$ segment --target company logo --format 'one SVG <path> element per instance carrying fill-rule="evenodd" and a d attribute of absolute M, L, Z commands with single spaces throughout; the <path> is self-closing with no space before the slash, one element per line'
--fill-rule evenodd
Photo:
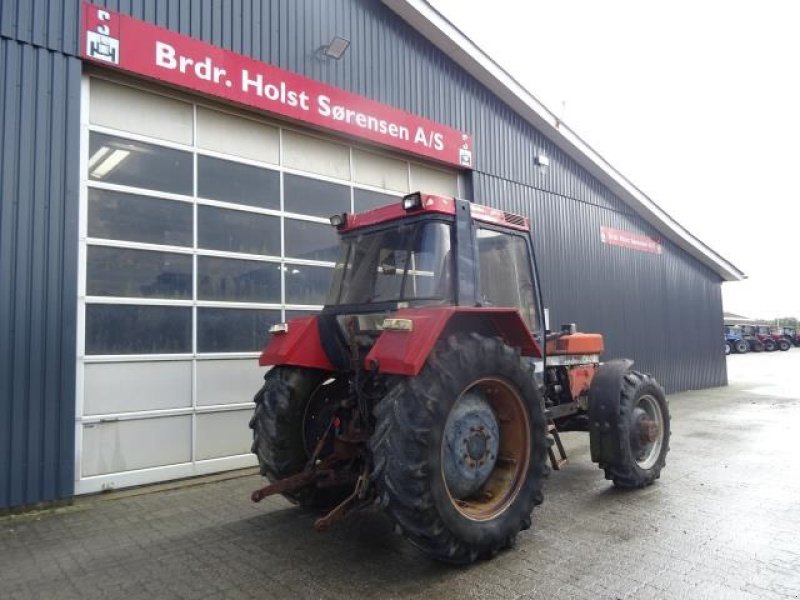
<path fill-rule="evenodd" d="M 112 20 L 109 12 L 98 9 L 96 15 L 97 25 L 94 31 L 86 31 L 86 54 L 92 58 L 113 64 L 118 65 L 119 61 L 120 44 L 118 39 L 111 37 L 111 30 L 108 22 Z"/>
<path fill-rule="evenodd" d="M 466 134 L 462 134 L 462 143 L 459 149 L 459 161 L 460 165 L 465 167 L 472 168 L 472 153 L 471 149 L 470 138 Z"/>

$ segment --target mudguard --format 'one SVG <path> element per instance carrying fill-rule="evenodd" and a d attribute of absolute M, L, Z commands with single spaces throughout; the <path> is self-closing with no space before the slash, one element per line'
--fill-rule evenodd
<path fill-rule="evenodd" d="M 391 315 L 394 318 L 412 320 L 413 326 L 412 331 L 384 331 L 366 357 L 365 366 L 368 370 L 376 369 L 381 373 L 414 376 L 420 372 L 437 342 L 445 332 L 458 330 L 458 319 L 468 319 L 475 318 L 491 327 L 495 335 L 502 337 L 508 346 L 519 348 L 522 355 L 541 357 L 541 348 L 530 332 L 516 309 L 488 307 L 469 307 L 447 306 L 410 309 L 402 309 Z"/>
<path fill-rule="evenodd" d="M 603 363 L 600 367 L 592 382 L 589 392 L 588 414 L 590 423 L 589 427 L 591 460 L 596 463 L 605 464 L 619 462 L 619 445 L 616 439 L 616 425 L 620 409 L 619 405 L 622 388 L 623 377 L 633 364 L 634 360 L 626 359 L 616 359 Z"/>
<path fill-rule="evenodd" d="M 272 334 L 270 339 L 259 358 L 260 366 L 287 365 L 322 369 L 328 371 L 333 371 L 334 367 L 323 348 L 316 316 L 309 316 L 289 320 L 288 329 L 285 333 L 278 333 Z"/>

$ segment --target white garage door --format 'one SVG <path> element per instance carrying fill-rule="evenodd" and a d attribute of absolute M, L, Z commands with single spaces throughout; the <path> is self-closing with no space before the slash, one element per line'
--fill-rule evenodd
<path fill-rule="evenodd" d="M 336 237 L 326 218 L 331 214 L 382 205 L 413 189 L 457 195 L 457 173 L 354 147 L 183 97 L 93 76 L 84 78 L 82 129 L 83 162 L 80 233 L 76 493 L 85 493 L 254 465 L 249 449 L 251 400 L 264 375 L 256 360 L 270 324 L 322 307 L 336 254 Z"/>

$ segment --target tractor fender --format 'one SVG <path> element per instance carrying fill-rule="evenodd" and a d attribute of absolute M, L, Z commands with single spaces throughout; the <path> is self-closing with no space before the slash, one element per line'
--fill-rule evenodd
<path fill-rule="evenodd" d="M 615 359 L 601 364 L 591 384 L 589 391 L 588 409 L 591 461 L 602 464 L 614 463 L 619 461 L 616 425 L 620 409 L 620 398 L 622 390 L 623 378 L 635 361 L 629 359 Z"/>
<path fill-rule="evenodd" d="M 259 358 L 259 365 L 264 366 L 286 365 L 321 369 L 332 372 L 334 368 L 323 347 L 316 316 L 308 316 L 290 320 L 287 325 L 287 332 L 273 333 Z"/>
<path fill-rule="evenodd" d="M 446 333 L 473 329 L 468 323 L 479 324 L 496 336 L 502 337 L 506 345 L 520 349 L 521 355 L 541 357 L 541 348 L 526 326 L 518 310 L 510 308 L 449 306 L 401 309 L 390 316 L 394 319 L 411 320 L 411 331 L 384 330 L 365 358 L 364 368 L 386 374 L 416 376 L 422 369 L 438 340 Z"/>

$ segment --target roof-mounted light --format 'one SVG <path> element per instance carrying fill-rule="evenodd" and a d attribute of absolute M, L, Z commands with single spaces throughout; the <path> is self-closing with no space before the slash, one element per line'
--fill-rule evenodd
<path fill-rule="evenodd" d="M 329 219 L 331 225 L 338 229 L 341 229 L 346 226 L 347 220 L 347 212 L 339 214 L 332 215 Z"/>
<path fill-rule="evenodd" d="M 395 318 L 385 318 L 382 324 L 382 329 L 392 331 L 400 331 L 409 332 L 413 331 L 413 322 L 411 319 Z"/>
<path fill-rule="evenodd" d="M 284 334 L 288 333 L 289 328 L 288 323 L 279 323 L 271 325 L 268 330 L 270 334 Z"/>
<path fill-rule="evenodd" d="M 402 197 L 402 205 L 404 210 L 409 211 L 421 208 L 422 206 L 422 196 L 420 192 L 415 192 Z"/>

